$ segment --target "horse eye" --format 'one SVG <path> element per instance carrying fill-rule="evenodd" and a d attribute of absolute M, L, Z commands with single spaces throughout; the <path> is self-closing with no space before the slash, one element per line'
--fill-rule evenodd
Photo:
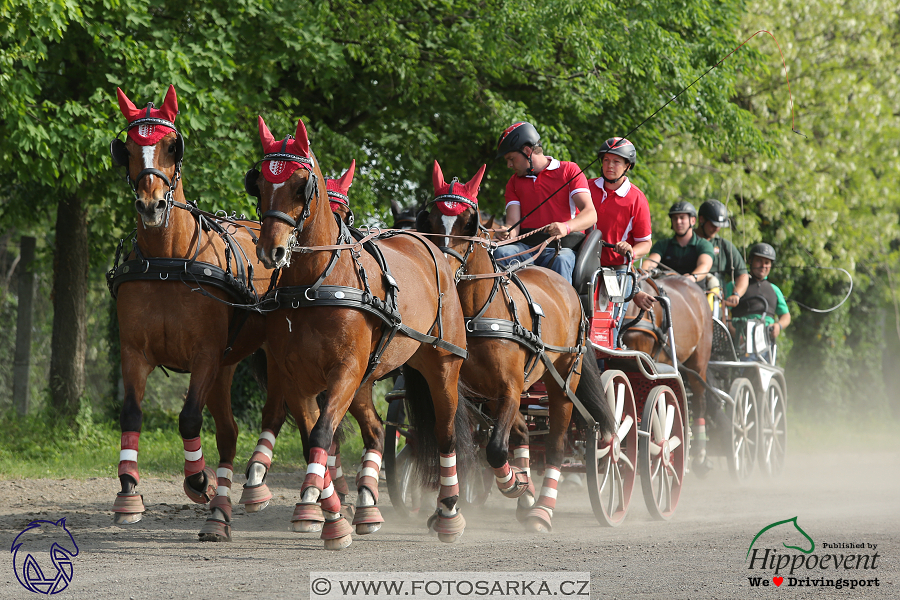
<path fill-rule="evenodd" d="M 175 149 L 176 145 L 173 141 L 173 143 L 171 143 L 168 149 L 169 154 L 173 154 L 175 153 Z"/>

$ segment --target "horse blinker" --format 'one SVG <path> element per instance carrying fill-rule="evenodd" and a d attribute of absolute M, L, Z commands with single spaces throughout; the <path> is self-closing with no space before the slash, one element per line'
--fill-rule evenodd
<path fill-rule="evenodd" d="M 255 197 L 259 199 L 261 195 L 258 183 L 260 172 L 258 169 L 254 168 L 246 171 L 244 182 L 244 188 L 248 195 Z"/>
<path fill-rule="evenodd" d="M 128 167 L 130 154 L 125 143 L 120 138 L 116 138 L 111 141 L 110 148 L 110 154 L 115 165 L 124 167 Z"/>

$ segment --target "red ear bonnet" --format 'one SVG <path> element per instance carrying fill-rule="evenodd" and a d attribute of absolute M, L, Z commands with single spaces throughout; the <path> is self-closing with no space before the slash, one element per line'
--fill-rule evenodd
<path fill-rule="evenodd" d="M 477 208 L 477 196 L 482 179 L 486 169 L 486 164 L 482 166 L 473 178 L 467 184 L 461 184 L 455 179 L 448 184 L 445 180 L 439 163 L 435 161 L 433 172 L 433 184 L 435 192 L 435 204 L 442 214 L 449 216 L 457 216 L 470 207 Z"/>
<path fill-rule="evenodd" d="M 265 154 L 280 153 L 293 155 L 311 159 L 310 147 L 307 132 L 302 120 L 298 121 L 295 138 L 289 137 L 283 140 L 275 141 L 261 115 L 258 119 L 260 137 Z M 286 160 L 263 160 L 261 167 L 261 172 L 265 179 L 272 183 L 283 183 L 288 180 L 297 168 L 304 167 L 312 173 L 312 166 L 303 163 Z"/>
<path fill-rule="evenodd" d="M 334 179 L 330 178 L 326 179 L 326 188 L 332 210 L 335 211 L 338 205 L 342 205 L 349 208 L 349 191 L 355 171 L 355 158 L 348 169 L 340 178 Z"/>
<path fill-rule="evenodd" d="M 174 86 L 170 85 L 161 108 L 143 108 L 137 108 L 121 89 L 117 88 L 118 103 L 121 111 L 130 124 L 139 119 L 148 118 L 165 120 L 173 124 L 178 113 L 177 97 Z M 138 124 L 128 129 L 128 137 L 140 146 L 147 146 L 154 145 L 168 133 L 175 131 L 174 128 L 158 124 Z"/>

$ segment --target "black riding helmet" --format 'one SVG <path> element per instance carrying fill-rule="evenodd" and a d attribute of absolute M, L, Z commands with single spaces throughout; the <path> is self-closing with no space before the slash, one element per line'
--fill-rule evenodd
<path fill-rule="evenodd" d="M 540 144 L 540 137 L 537 131 L 533 125 L 527 122 L 517 122 L 506 129 L 501 135 L 498 141 L 498 153 L 496 158 L 501 158 L 511 151 L 517 151 L 521 152 L 523 147 L 527 145 L 533 147 Z"/>
<path fill-rule="evenodd" d="M 699 210 L 699 216 L 703 217 L 715 226 L 721 228 L 730 226 L 725 205 L 717 200 L 711 199 L 703 203 Z"/>
<path fill-rule="evenodd" d="M 750 257 L 755 256 L 759 256 L 770 260 L 774 263 L 776 260 L 776 253 L 773 247 L 767 243 L 761 242 L 753 245 L 750 249 L 748 253 Z"/>
<path fill-rule="evenodd" d="M 694 206 L 690 202 L 686 201 L 678 201 L 672 205 L 668 213 L 669 217 L 676 214 L 688 214 L 692 217 L 697 218 L 697 212 Z"/>
<path fill-rule="evenodd" d="M 636 164 L 636 148 L 627 138 L 614 137 L 606 140 L 599 150 L 598 155 L 602 158 L 603 155 L 608 153 L 623 157 L 633 168 Z"/>

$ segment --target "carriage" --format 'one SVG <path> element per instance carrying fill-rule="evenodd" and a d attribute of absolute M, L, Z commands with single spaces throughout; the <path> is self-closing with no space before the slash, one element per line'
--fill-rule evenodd
<path fill-rule="evenodd" d="M 733 338 L 724 319 L 724 307 L 717 301 L 713 313 L 713 341 L 708 377 L 711 385 L 721 390 L 729 390 L 728 395 L 718 393 L 718 410 L 712 414 L 718 415 L 715 435 L 710 437 L 719 444 L 721 454 L 726 456 L 731 474 L 739 482 L 745 482 L 758 467 L 765 476 L 776 477 L 781 473 L 785 463 L 787 438 L 786 421 L 786 382 L 783 369 L 776 365 L 777 345 L 769 335 L 765 322 L 750 318 Z M 765 299 L 759 296 L 745 298 L 749 302 L 760 302 L 761 313 L 766 313 Z"/>
<path fill-rule="evenodd" d="M 600 267 L 600 257 L 603 241 L 599 230 L 586 237 L 576 261 L 573 279 L 590 325 L 589 336 L 593 357 L 603 361 L 605 369 L 601 379 L 606 398 L 615 415 L 616 434 L 604 438 L 592 425 L 590 416 L 576 403 L 580 417 L 571 419 L 566 438 L 566 457 L 561 468 L 562 476 L 585 475 L 594 514 L 601 525 L 616 526 L 625 519 L 638 475 L 649 512 L 655 519 L 668 520 L 674 514 L 681 492 L 689 454 L 688 401 L 681 375 L 672 367 L 655 361 L 646 353 L 620 348 L 612 338 L 614 308 L 630 299 L 623 292 L 630 273 L 619 275 L 612 269 Z M 399 379 L 386 398 L 389 404 L 385 430 L 385 474 L 392 504 L 402 515 L 419 510 L 420 489 L 414 484 L 408 446 L 416 442 L 405 420 L 403 381 Z M 544 440 L 549 433 L 549 401 L 544 384 L 538 380 L 522 393 L 519 410 L 529 429 L 530 469 L 540 472 L 544 470 Z M 474 504 L 483 503 L 493 486 L 493 473 L 488 469 L 467 478 L 462 490 L 463 501 Z M 491 417 L 478 410 L 475 415 L 476 439 L 484 443 L 492 426 Z M 671 344 L 675 344 L 670 316 L 667 329 Z M 665 314 L 669 316 L 668 298 L 660 297 Z M 400 448 L 402 439 L 408 444 Z"/>

